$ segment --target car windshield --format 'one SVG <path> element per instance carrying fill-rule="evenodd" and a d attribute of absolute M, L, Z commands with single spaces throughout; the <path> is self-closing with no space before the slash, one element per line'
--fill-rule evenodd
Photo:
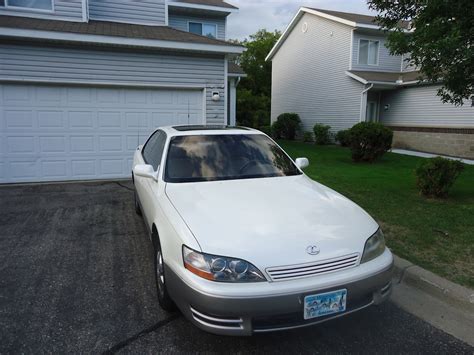
<path fill-rule="evenodd" d="M 230 135 L 198 135 L 176 136 L 171 139 L 167 156 L 165 172 L 165 181 L 174 183 L 256 178 L 297 175 L 302 174 L 283 151 L 270 139 L 266 135 L 252 134 L 238 134 Z"/>

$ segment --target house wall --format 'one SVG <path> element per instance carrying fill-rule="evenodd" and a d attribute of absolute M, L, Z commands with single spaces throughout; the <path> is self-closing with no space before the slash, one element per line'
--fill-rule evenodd
<path fill-rule="evenodd" d="M 428 85 L 416 87 L 402 88 L 397 90 L 384 92 L 381 99 L 380 122 L 394 129 L 394 136 L 393 147 L 399 148 L 474 159 L 474 108 L 468 103 L 461 107 L 442 103 L 436 93 L 438 86 Z M 385 105 L 390 105 L 389 110 L 384 109 Z"/>
<path fill-rule="evenodd" d="M 165 25 L 166 21 L 166 11 L 165 0 L 88 0 L 89 4 L 89 18 L 92 20 L 98 20 L 141 24 L 158 25 Z"/>
<path fill-rule="evenodd" d="M 115 51 L 103 49 L 89 49 L 73 47 L 53 47 L 30 45 L 18 45 L 3 41 L 0 45 L 0 81 L 43 82 L 63 83 L 113 85 L 127 86 L 202 87 L 206 89 L 206 114 L 207 122 L 211 124 L 223 124 L 225 112 L 225 90 L 224 86 L 225 70 L 225 61 L 224 56 L 194 56 L 187 53 L 183 55 L 175 53 L 128 51 Z M 221 100 L 216 102 L 212 100 L 212 91 L 220 92 Z"/>
<path fill-rule="evenodd" d="M 311 130 L 315 123 L 324 123 L 330 125 L 333 131 L 349 128 L 359 121 L 360 112 L 361 92 L 364 88 L 362 84 L 348 77 L 345 73 L 349 66 L 350 57 L 351 27 L 309 14 L 305 14 L 296 25 L 273 58 L 272 81 L 272 99 L 271 118 L 274 122 L 278 115 L 285 112 L 295 112 L 300 115 L 305 130 Z M 307 32 L 303 34 L 302 27 L 305 22 L 309 25 Z"/>
<path fill-rule="evenodd" d="M 226 18 L 208 17 L 198 17 L 194 16 L 186 15 L 169 14 L 169 26 L 180 30 L 188 32 L 189 28 L 188 27 L 188 22 L 199 22 L 204 23 L 213 24 L 217 26 L 217 38 L 222 40 L 226 39 Z"/>
<path fill-rule="evenodd" d="M 53 0 L 53 11 L 42 11 L 31 9 L 22 8 L 18 11 L 8 7 L 0 8 L 0 15 L 9 15 L 27 17 L 42 18 L 49 19 L 68 20 L 82 22 L 83 18 L 82 6 L 83 0 Z"/>
<path fill-rule="evenodd" d="M 354 30 L 352 51 L 352 70 L 377 71 L 384 71 L 401 72 L 401 56 L 392 56 L 386 46 L 386 37 L 383 35 L 371 35 L 355 31 Z M 378 40 L 379 42 L 379 58 L 378 65 L 366 65 L 358 63 L 359 53 L 359 39 Z"/>

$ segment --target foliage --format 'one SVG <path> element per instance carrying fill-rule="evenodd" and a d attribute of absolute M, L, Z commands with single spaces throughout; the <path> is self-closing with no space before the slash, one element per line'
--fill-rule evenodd
<path fill-rule="evenodd" d="M 281 35 L 279 31 L 269 32 L 265 30 L 260 30 L 243 41 L 232 41 L 242 45 L 247 49 L 236 61 L 248 76 L 241 80 L 237 89 L 237 121 L 239 125 L 252 127 L 256 128 L 270 124 L 271 96 L 271 61 L 266 62 L 265 58 Z"/>
<path fill-rule="evenodd" d="M 350 145 L 350 134 L 349 130 L 342 130 L 338 131 L 335 137 L 336 141 L 340 143 L 341 146 L 346 147 Z"/>
<path fill-rule="evenodd" d="M 277 142 L 294 158 L 303 156 L 311 160 L 311 165 L 304 170 L 308 176 L 348 197 L 370 213 L 381 226 L 384 232 L 387 244 L 397 255 L 453 281 L 474 288 L 474 252 L 473 247 L 474 225 L 472 217 L 474 213 L 474 166 L 467 165 L 450 191 L 447 199 L 427 199 L 418 193 L 414 171 L 423 158 L 391 153 L 387 153 L 378 164 L 359 164 L 351 162 L 349 149 L 331 145 L 325 146 L 314 146 L 296 141 L 281 141 Z"/>
<path fill-rule="evenodd" d="M 385 29 L 391 30 L 388 35 L 388 46 L 392 54 L 404 55 L 409 63 L 419 68 L 421 72 L 429 82 L 436 83 L 442 78 L 443 84 L 438 93 L 442 101 L 460 105 L 474 94 L 474 0 L 458 0 L 454 1 L 440 0 L 406 0 L 402 1 L 368 0 L 369 7 L 379 12 L 377 20 Z M 403 27 L 409 22 L 411 32 L 407 34 Z"/>
<path fill-rule="evenodd" d="M 306 142 L 313 142 L 313 133 L 308 131 L 305 131 L 303 134 L 303 141 Z"/>
<path fill-rule="evenodd" d="M 295 113 L 284 113 L 278 116 L 277 121 L 274 122 L 272 126 L 272 133 L 275 138 L 283 138 L 291 140 L 295 140 L 296 134 L 301 130 L 301 121 L 299 115 Z"/>
<path fill-rule="evenodd" d="M 435 157 L 437 158 L 428 159 L 422 162 L 415 171 L 417 179 L 416 183 L 421 193 L 426 196 L 431 197 L 446 197 L 449 190 L 463 170 L 465 165 L 459 161 L 455 161 L 440 157 Z"/>
<path fill-rule="evenodd" d="M 326 145 L 330 143 L 330 129 L 331 127 L 327 125 L 317 123 L 317 124 L 314 125 L 313 130 L 316 144 L 321 145 Z"/>
<path fill-rule="evenodd" d="M 272 133 L 272 129 L 271 125 L 267 125 L 259 127 L 259 130 L 271 137 L 273 136 Z"/>
<path fill-rule="evenodd" d="M 378 159 L 391 148 L 393 136 L 393 132 L 388 128 L 379 123 L 371 122 L 362 122 L 355 125 L 349 130 L 350 138 L 350 146 L 352 153 L 352 158 L 355 162 L 364 161 L 372 162 Z"/>

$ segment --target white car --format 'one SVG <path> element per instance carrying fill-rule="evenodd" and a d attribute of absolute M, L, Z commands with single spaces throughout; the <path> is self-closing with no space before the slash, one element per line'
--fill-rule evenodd
<path fill-rule="evenodd" d="M 393 256 L 385 246 L 383 234 L 376 222 L 358 206 L 340 194 L 308 178 L 301 170 L 309 164 L 306 158 L 292 160 L 272 139 L 255 129 L 205 126 L 175 126 L 159 128 L 135 151 L 133 166 L 136 211 L 142 214 L 149 230 L 155 253 L 155 270 L 159 304 L 168 311 L 176 305 L 193 324 L 209 332 L 228 335 L 242 335 L 307 326 L 345 315 L 385 300 L 390 296 Z"/>

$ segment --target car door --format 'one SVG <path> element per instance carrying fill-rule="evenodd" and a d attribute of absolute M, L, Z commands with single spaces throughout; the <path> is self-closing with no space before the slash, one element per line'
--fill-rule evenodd
<path fill-rule="evenodd" d="M 156 195 L 158 184 L 158 182 L 150 178 L 137 177 L 134 179 L 138 180 L 137 188 L 142 208 L 142 213 L 144 216 L 146 221 L 150 226 L 153 221 L 153 217 L 155 213 L 156 200 L 157 196 Z M 165 144 L 167 138 L 166 133 L 158 129 L 148 140 L 145 144 L 142 150 L 142 154 L 145 164 L 152 165 L 154 170 L 159 172 Z"/>

